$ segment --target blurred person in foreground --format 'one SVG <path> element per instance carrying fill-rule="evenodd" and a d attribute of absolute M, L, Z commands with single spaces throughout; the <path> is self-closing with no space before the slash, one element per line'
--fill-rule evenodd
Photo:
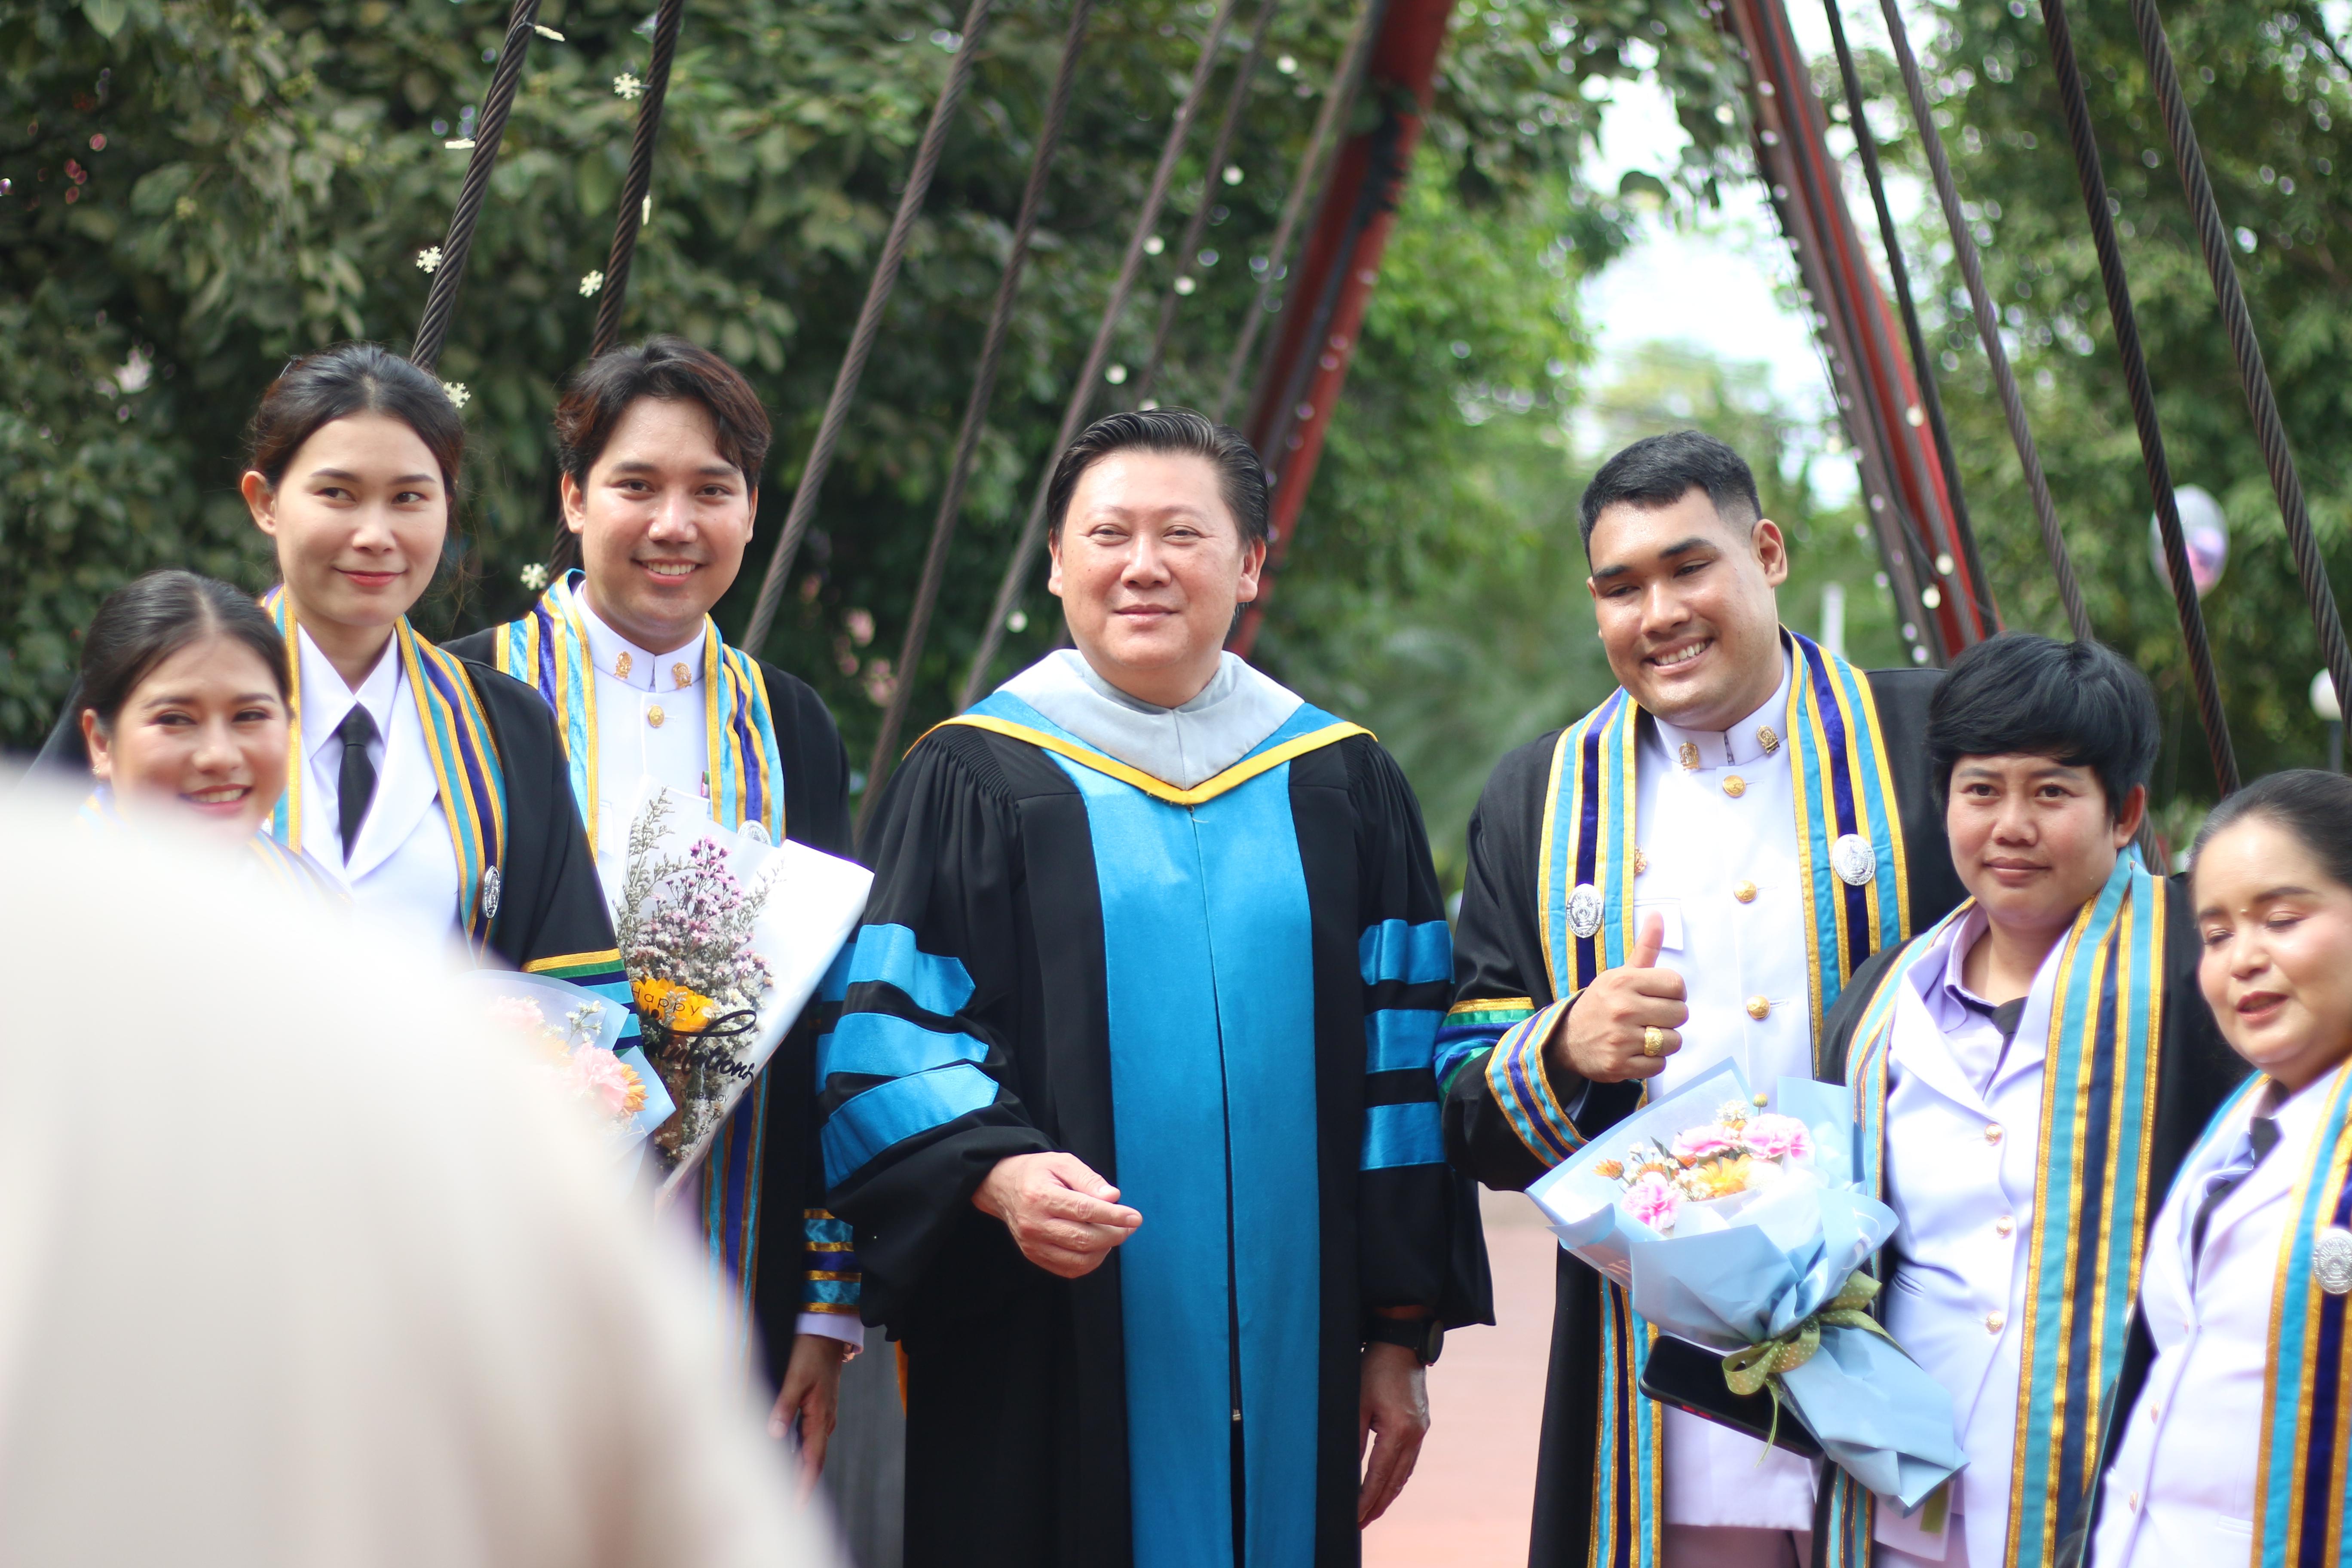
<path fill-rule="evenodd" d="M 2256 1072 L 2214 1119 L 2185 1162 L 2149 1236 L 2123 1374 L 2111 1394 L 2089 1561 L 2094 1568 L 2174 1568 L 2179 1564 L 2328 1565 L 2350 1563 L 2346 1422 L 2352 1399 L 2352 779 L 2312 769 L 2268 775 L 2219 803 L 2198 835 L 2189 878 L 2203 994 L 2228 1041 Z"/>
<path fill-rule="evenodd" d="M 2101 1399 L 2122 1366 L 2136 1259 L 2180 1160 L 2242 1075 L 2198 989 L 2199 942 L 2185 883 L 2150 873 L 2135 848 L 2158 742 L 2158 705 L 2143 676 L 2097 643 L 2009 633 L 1974 646 L 1953 663 L 1931 700 L 1926 742 L 1957 872 L 1971 896 L 1940 923 L 1856 971 L 1824 1026 L 1820 1076 L 1853 1085 L 1863 1136 L 1863 1182 L 1895 1211 L 1901 1225 L 1882 1253 L 1875 1312 L 1899 1344 L 1950 1394 L 1968 1466 L 1908 1519 L 1838 1471 L 1828 1472 L 1816 1534 L 1825 1568 L 1979 1568 L 2048 1562 L 2083 1526 L 2086 1457 L 2099 1443 Z"/>
<path fill-rule="evenodd" d="M 1522 1190 L 1655 1093 L 1669 1093 L 1729 1058 L 1754 1090 L 1816 1071 L 1816 1031 L 1856 966 L 1942 915 L 1959 900 L 1921 739 L 1937 670 L 1862 670 L 1780 624 L 1776 592 L 1790 570 L 1787 541 L 1762 511 L 1751 469 L 1726 442 L 1691 429 L 1638 440 L 1605 462 L 1582 495 L 1580 518 L 1597 629 L 1620 689 L 1582 720 L 1509 752 L 1495 768 L 1472 820 L 1457 933 L 1460 985 L 1437 1046 L 1450 1156 L 1496 1189 Z M 1805 1460 L 1638 1393 L 1650 1336 L 1624 1290 L 1563 1250 L 1557 1262 L 1556 1305 L 1529 1556 L 1534 1568 L 1662 1563 L 1668 1568 L 1792 1568 L 1810 1552 L 1815 1477 Z"/>
<path fill-rule="evenodd" d="M 279 844 L 267 830 L 287 777 L 290 685 L 283 640 L 268 613 L 237 588 L 181 570 L 149 573 L 107 596 L 82 637 L 78 721 L 95 786 L 82 811 L 83 822 L 102 828 L 164 823 L 207 828 L 247 850 L 270 879 L 314 896 L 332 895 L 329 875 L 299 849 Z"/>
<path fill-rule="evenodd" d="M 856 1223 L 868 1320 L 887 1326 L 907 1354 L 908 1568 L 1297 1568 L 1356 1561 L 1359 1532 L 1404 1486 L 1428 1424 L 1423 1376 L 1446 1325 L 1488 1320 L 1489 1293 L 1473 1190 L 1444 1165 L 1431 1051 L 1452 968 L 1447 927 L 1417 805 L 1397 765 L 1365 731 L 1318 710 L 1221 647 L 1266 554 L 1266 480 L 1240 436 L 1185 409 L 1106 416 L 1061 455 L 1048 489 L 1052 578 L 1073 641 L 917 742 L 880 798 L 866 845 L 877 875 L 837 1024 L 819 1047 L 825 1164 L 836 1210 Z"/>
<path fill-rule="evenodd" d="M 112 835 L 79 842 L 53 826 L 66 803 L 29 791 L 0 797 L 0 947 L 20 977 L 0 1050 L 0 1562 L 27 1568 L 776 1568 L 834 1563 L 820 1526 L 796 1509 L 721 1348 L 712 1304 L 683 1247 L 627 1200 L 590 1134 L 509 1047 L 436 994 L 446 963 L 435 946 L 303 909 L 220 874 L 236 852 L 194 836 L 173 854 Z"/>
<path fill-rule="evenodd" d="M 771 424 L 754 389 L 730 363 L 682 338 L 664 335 L 604 353 L 575 373 L 555 414 L 564 526 L 583 565 L 554 579 L 527 616 L 448 644 L 449 652 L 494 667 L 535 689 L 552 714 L 590 846 L 613 865 L 642 782 L 650 781 L 706 802 L 713 820 L 845 858 L 851 851 L 845 754 L 831 715 L 807 683 L 726 643 L 709 613 L 736 580 L 753 531 Z M 792 1030 L 719 1134 L 696 1185 L 683 1200 L 709 1240 L 712 1266 L 756 1329 L 779 1389 L 772 1417 L 779 1436 L 793 1431 L 811 1472 L 821 1469 L 835 1419 L 843 1359 L 864 1342 L 849 1227 L 824 1210 L 815 1162 L 813 1084 L 814 1029 L 806 1016 Z"/>

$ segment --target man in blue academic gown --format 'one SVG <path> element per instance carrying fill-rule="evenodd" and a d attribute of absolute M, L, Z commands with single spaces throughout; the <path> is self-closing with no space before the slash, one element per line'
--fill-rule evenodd
<path fill-rule="evenodd" d="M 1186 410 L 1153 410 L 1099 420 L 1060 459 L 1050 489 L 1054 578 L 1076 647 L 1052 655 L 917 744 L 880 800 L 866 847 L 877 877 L 835 1022 L 819 1046 L 823 1153 L 835 1211 L 855 1223 L 867 1317 L 907 1352 L 908 1568 L 1298 1568 L 1358 1562 L 1358 1532 L 1403 1486 L 1428 1421 L 1422 1378 L 1447 1325 L 1487 1320 L 1488 1289 L 1473 1189 L 1444 1164 L 1432 1053 L 1452 973 L 1451 942 L 1416 802 L 1377 742 L 1220 650 L 1239 604 L 1254 596 L 1267 538 L 1264 470 L 1237 435 Z"/>

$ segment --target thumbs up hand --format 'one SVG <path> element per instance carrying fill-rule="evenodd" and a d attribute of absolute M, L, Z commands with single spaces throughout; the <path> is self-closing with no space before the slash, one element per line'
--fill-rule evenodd
<path fill-rule="evenodd" d="M 1546 1047 L 1548 1063 L 1600 1084 L 1654 1077 L 1664 1069 L 1665 1058 L 1680 1048 L 1679 1028 L 1689 1018 L 1684 978 L 1675 971 L 1656 966 L 1663 942 L 1664 921 L 1655 910 L 1643 917 L 1625 963 L 1601 974 L 1582 993 Z"/>

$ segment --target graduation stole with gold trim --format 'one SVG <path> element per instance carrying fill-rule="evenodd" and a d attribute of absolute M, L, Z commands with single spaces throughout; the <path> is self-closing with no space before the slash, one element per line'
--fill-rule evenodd
<path fill-rule="evenodd" d="M 1485 1064 L 1491 1093 L 1530 1152 L 1549 1165 L 1569 1158 L 1583 1142 L 1540 1068 L 1540 1047 L 1572 998 L 1601 973 L 1622 963 L 1635 938 L 1637 753 L 1642 710 L 1622 689 L 1561 734 L 1554 749 L 1538 871 L 1538 916 L 1555 1002 L 1510 1025 Z M 1806 894 L 1810 992 L 1814 1036 L 1847 978 L 1867 957 L 1909 934 L 1905 851 L 1898 804 L 1867 678 L 1842 658 L 1784 627 L 1781 637 L 1792 666 L 1782 730 L 1791 752 L 1795 831 Z M 1637 1392 L 1654 1331 L 1632 1309 L 1622 1288 L 1601 1280 L 1601 1379 L 1591 1562 L 1600 1568 L 1656 1568 L 1662 1554 L 1663 1431 L 1656 1404 Z M 1459 1004 L 1447 1021 L 1459 1027 L 1479 1008 L 1498 1022 L 1524 1000 Z"/>
<path fill-rule="evenodd" d="M 2352 1334 L 2347 1334 L 2347 1308 L 2352 1301 L 2352 1071 L 2340 1071 L 2327 1099 L 2308 1163 L 2294 1185 L 2274 1279 L 2271 1333 L 2256 1481 L 2252 1563 L 2259 1568 L 2337 1568 L 2351 1558 L 2345 1525 L 2352 1502 L 2347 1459 L 2352 1459 Z M 2268 1080 L 2258 1074 L 2217 1116 L 2206 1137 L 2230 1122 L 2237 1100 Z"/>
<path fill-rule="evenodd" d="M 756 821 L 772 843 L 785 837 L 785 797 L 783 772 L 763 676 L 756 658 L 727 644 L 715 624 L 706 616 L 702 648 L 708 789 L 714 820 L 733 829 Z M 579 593 L 585 575 L 576 568 L 553 583 L 528 615 L 499 628 L 494 638 L 494 663 L 501 672 L 535 687 L 553 711 L 566 753 L 572 784 L 593 850 L 599 841 L 597 727 L 593 662 L 580 618 Z"/>
<path fill-rule="evenodd" d="M 1274 733 L 1301 731 L 1269 746 L 1265 743 L 1210 778 L 1190 787 L 1177 786 L 1098 752 L 1049 721 L 1024 700 L 1000 690 L 935 728 L 959 724 L 988 731 L 1066 757 L 1171 805 L 1199 805 L 1298 756 L 1357 734 L 1371 734 L 1363 726 L 1342 721 L 1304 703 Z"/>
<path fill-rule="evenodd" d="M 477 954 L 484 949 L 499 905 L 507 804 L 502 769 L 490 727 L 462 661 L 415 635 L 405 616 L 394 627 L 396 650 L 420 719 L 460 878 L 456 921 Z M 306 750 L 302 732 L 301 668 L 297 628 L 281 586 L 271 590 L 263 599 L 285 640 L 289 679 L 288 783 L 268 829 L 280 843 L 299 850 L 302 843 Z"/>
<path fill-rule="evenodd" d="M 2136 849 L 2126 850 L 2099 894 L 2084 906 L 2063 943 L 2054 977 L 2038 1134 L 2041 1161 L 2026 1254 L 2027 1274 L 2007 1553 L 2009 1563 L 2047 1563 L 2076 1522 L 2095 1485 L 2105 1402 L 2122 1367 L 2147 1226 L 2164 1194 L 2147 1190 L 2165 1013 L 2168 902 L 2163 880 L 2145 870 Z M 1886 1081 L 1893 1019 L 1904 976 L 1937 937 L 1975 906 L 1969 900 L 1910 945 L 1886 970 L 1853 1034 L 1846 1081 L 1853 1089 L 1865 1190 L 1885 1195 Z M 1869 1563 L 1875 1500 L 1842 1470 L 1831 1473 L 1827 1562 L 1839 1568 Z"/>

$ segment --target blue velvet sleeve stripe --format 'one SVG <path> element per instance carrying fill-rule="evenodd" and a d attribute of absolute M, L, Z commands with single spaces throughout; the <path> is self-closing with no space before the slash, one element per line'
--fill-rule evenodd
<path fill-rule="evenodd" d="M 986 1046 L 970 1035 L 932 1030 L 889 1014 L 858 1012 L 847 1014 L 818 1043 L 817 1074 L 820 1085 L 837 1074 L 898 1078 L 957 1062 L 979 1062 L 986 1058 Z"/>
<path fill-rule="evenodd" d="M 1433 1101 L 1375 1106 L 1367 1110 L 1360 1167 L 1366 1171 L 1408 1166 L 1443 1163 L 1444 1159 L 1440 1105 Z"/>
<path fill-rule="evenodd" d="M 850 1099 L 835 1110 L 824 1127 L 821 1139 L 828 1187 L 835 1187 L 891 1145 L 993 1103 L 999 1091 L 995 1080 L 968 1062 L 957 1062 L 877 1085 Z"/>
<path fill-rule="evenodd" d="M 846 974 L 846 984 L 877 981 L 894 985 L 923 1010 L 950 1017 L 961 1011 L 973 994 L 974 984 L 962 963 L 952 956 L 940 956 L 920 952 L 913 930 L 898 924 L 868 924 L 860 931 Z"/>
<path fill-rule="evenodd" d="M 1453 977 L 1453 952 L 1449 927 L 1443 920 L 1415 924 L 1391 918 L 1366 929 L 1360 939 L 1360 963 L 1362 979 L 1368 986 L 1392 981 L 1413 984 L 1452 981 Z"/>
<path fill-rule="evenodd" d="M 1368 1050 L 1367 1071 L 1370 1073 L 1412 1068 L 1425 1070 L 1432 1067 L 1434 1036 L 1444 1015 L 1434 1010 L 1380 1009 L 1367 1014 L 1365 1023 Z"/>
<path fill-rule="evenodd" d="M 849 982 L 852 963 L 857 942 L 854 937 L 842 944 L 819 984 L 815 999 L 820 1003 L 838 1004 L 845 1001 Z"/>
<path fill-rule="evenodd" d="M 1433 1043 L 1433 1068 L 1442 1093 L 1450 1090 L 1452 1078 L 1475 1055 L 1493 1047 L 1504 1032 L 1500 1026 L 1446 1026 L 1438 1031 Z"/>

